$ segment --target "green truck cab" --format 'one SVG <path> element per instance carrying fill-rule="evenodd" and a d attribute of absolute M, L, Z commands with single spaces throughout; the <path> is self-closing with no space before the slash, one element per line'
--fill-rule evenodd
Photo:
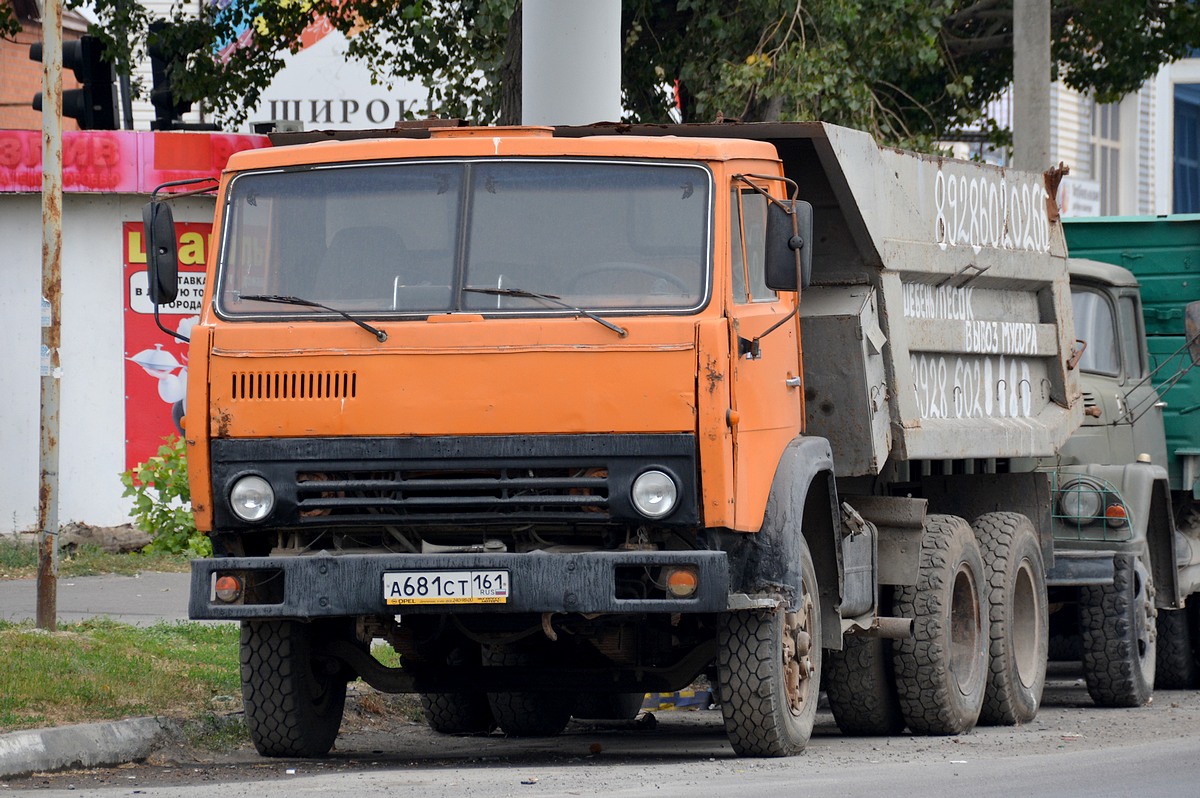
<path fill-rule="evenodd" d="M 1154 687 L 1193 687 L 1200 684 L 1200 662 L 1194 645 L 1200 638 L 1200 508 L 1200 371 L 1192 369 L 1197 357 L 1196 320 L 1200 313 L 1200 216 L 1069 219 L 1063 224 L 1069 250 L 1075 333 L 1082 351 L 1078 361 L 1085 422 L 1062 450 L 1056 463 L 1057 491 L 1054 521 L 1054 562 L 1047 579 L 1052 601 L 1079 608 L 1078 613 L 1060 612 L 1051 627 L 1069 641 L 1078 631 L 1084 673 L 1091 695 L 1100 705 L 1133 706 L 1147 702 Z"/>

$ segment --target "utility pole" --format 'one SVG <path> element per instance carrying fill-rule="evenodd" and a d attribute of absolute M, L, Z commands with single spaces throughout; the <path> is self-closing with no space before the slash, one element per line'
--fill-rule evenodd
<path fill-rule="evenodd" d="M 1014 74 L 1013 111 L 1014 163 L 1017 169 L 1040 173 L 1050 168 L 1050 105 L 1051 51 L 1050 42 L 1051 0 L 1014 0 L 1013 46 Z"/>
<path fill-rule="evenodd" d="M 618 122 L 621 117 L 621 0 L 589 0 L 585 2 L 567 2 L 563 0 L 524 0 L 522 23 L 522 123 L 529 125 L 582 125 L 605 121 Z"/>
<path fill-rule="evenodd" d="M 59 520 L 58 516 L 61 313 L 61 227 L 63 192 L 62 173 L 62 0 L 45 0 L 43 9 L 42 201 L 42 224 L 43 230 L 42 263 L 40 385 L 41 402 L 39 503 L 38 508 L 38 556 L 36 622 L 38 629 L 56 630 Z"/>

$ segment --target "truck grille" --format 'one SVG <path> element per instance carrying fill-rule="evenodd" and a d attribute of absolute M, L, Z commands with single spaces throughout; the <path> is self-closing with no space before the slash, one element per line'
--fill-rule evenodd
<path fill-rule="evenodd" d="M 398 523 L 496 518 L 510 516 L 547 521 L 581 521 L 604 522 L 608 520 L 608 472 L 598 467 L 571 468 L 512 468 L 456 470 L 427 470 L 309 472 L 297 474 L 297 504 L 302 524 L 328 522 L 332 515 L 342 522 L 356 516 L 376 523 L 390 517 Z"/>
<path fill-rule="evenodd" d="M 680 492 L 676 510 L 656 523 L 690 527 L 699 521 L 695 436 L 687 434 L 619 434 L 401 437 L 337 437 L 244 439 L 214 438 L 210 443 L 215 525 L 224 531 L 269 526 L 240 520 L 227 501 L 234 484 L 249 473 L 263 477 L 273 486 L 277 501 L 268 525 L 278 527 L 380 527 L 385 525 L 455 528 L 494 526 L 515 529 L 527 525 L 555 528 L 643 523 L 647 520 L 634 506 L 630 495 L 635 479 L 649 467 L 670 473 Z"/>
<path fill-rule="evenodd" d="M 352 371 L 307 372 L 237 372 L 233 374 L 230 396 L 234 400 L 277 400 L 352 399 L 357 395 L 357 373 Z"/>

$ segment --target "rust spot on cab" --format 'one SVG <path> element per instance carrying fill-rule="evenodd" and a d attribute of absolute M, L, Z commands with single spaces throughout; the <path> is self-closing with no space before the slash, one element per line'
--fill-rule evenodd
<path fill-rule="evenodd" d="M 714 393 L 724 379 L 724 375 L 720 370 L 719 365 L 715 359 L 710 358 L 705 366 L 705 377 L 710 395 Z"/>

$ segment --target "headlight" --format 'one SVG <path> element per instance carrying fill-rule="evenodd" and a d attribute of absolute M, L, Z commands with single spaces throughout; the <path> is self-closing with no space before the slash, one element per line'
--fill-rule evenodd
<path fill-rule="evenodd" d="M 241 519 L 247 521 L 258 521 L 266 517 L 273 508 L 275 497 L 271 486 L 263 477 L 251 475 L 240 478 L 234 485 L 230 493 L 230 502 L 233 512 Z"/>
<path fill-rule="evenodd" d="M 1089 524 L 1102 514 L 1104 488 L 1092 480 L 1084 478 L 1068 481 L 1060 488 L 1058 501 L 1061 514 L 1068 520 L 1079 525 Z"/>
<path fill-rule="evenodd" d="M 638 476 L 632 486 L 631 497 L 634 505 L 639 512 L 649 518 L 661 518 L 669 514 L 675 507 L 678 496 L 678 489 L 673 479 L 666 473 L 656 470 L 649 470 Z"/>

